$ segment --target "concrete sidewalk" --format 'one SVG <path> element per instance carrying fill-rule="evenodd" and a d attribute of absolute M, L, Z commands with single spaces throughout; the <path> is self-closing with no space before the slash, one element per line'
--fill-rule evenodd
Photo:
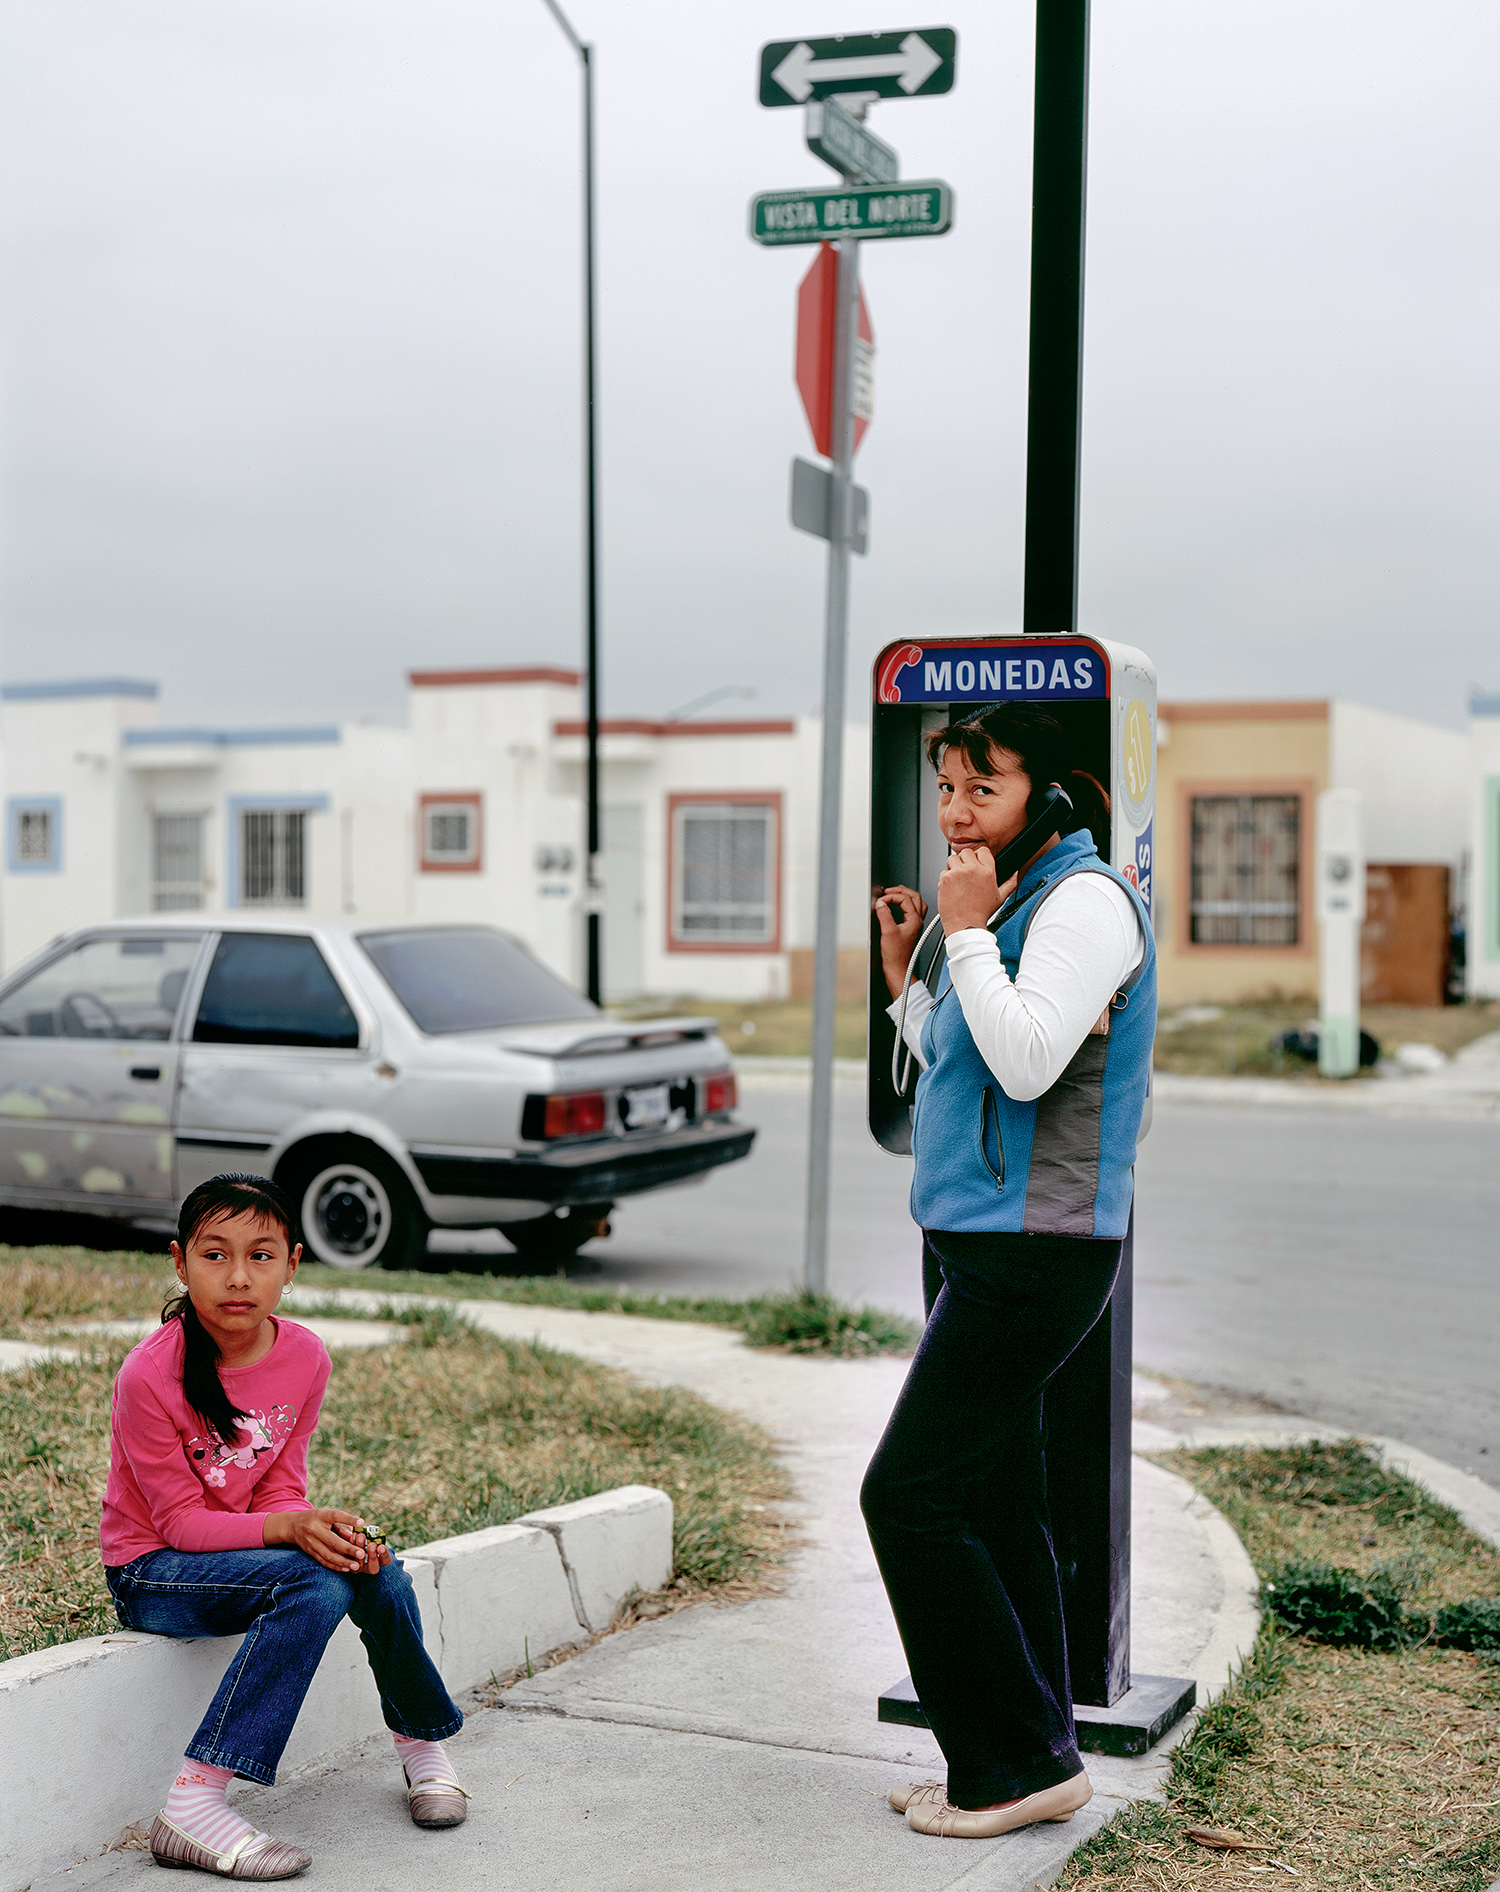
<path fill-rule="evenodd" d="M 338 1767 L 241 1795 L 248 1818 L 311 1847 L 314 1878 L 331 1892 L 407 1887 L 438 1871 L 482 1886 L 595 1887 L 601 1892 L 805 1892 L 805 1888 L 1022 1888 L 1051 1882 L 1070 1850 L 1129 1799 L 1157 1792 L 1166 1765 L 1163 1750 L 1134 1761 L 1091 1757 L 1096 1800 L 1071 1822 L 979 1843 L 914 1836 L 883 1801 L 891 1783 L 942 1773 L 941 1755 L 927 1734 L 877 1723 L 875 1699 L 906 1667 L 856 1506 L 859 1481 L 906 1370 L 903 1360 L 829 1361 L 753 1352 L 729 1329 L 473 1301 L 462 1310 L 487 1330 L 565 1348 L 662 1384 L 682 1384 L 763 1424 L 782 1445 L 800 1497 L 790 1509 L 803 1534 L 782 1594 L 734 1606 L 702 1606 L 647 1623 L 508 1691 L 504 1707 L 475 1713 L 453 1747 L 474 1800 L 467 1826 L 452 1833 L 422 1834 L 406 1822 L 397 1766 L 383 1741 L 352 1750 Z M 1234 1533 L 1183 1481 L 1136 1460 L 1134 1662 L 1137 1671 L 1196 1676 L 1202 1697 L 1222 1683 L 1255 1634 L 1254 1576 Z M 123 1851 L 69 1870 L 67 1881 L 124 1892 L 156 1884 L 149 1855 Z M 372 1313 L 381 1296 L 354 1292 L 355 1304 Z"/>

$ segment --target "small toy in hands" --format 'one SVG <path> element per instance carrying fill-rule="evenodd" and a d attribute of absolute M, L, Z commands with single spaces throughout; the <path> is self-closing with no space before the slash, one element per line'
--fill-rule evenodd
<path fill-rule="evenodd" d="M 387 1547 L 387 1534 L 384 1528 L 366 1524 L 360 1527 L 365 1538 L 367 1547 Z"/>

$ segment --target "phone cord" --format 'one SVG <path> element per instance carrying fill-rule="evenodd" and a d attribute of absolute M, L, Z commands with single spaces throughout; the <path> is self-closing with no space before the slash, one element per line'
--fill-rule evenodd
<path fill-rule="evenodd" d="M 891 1065 L 891 1080 L 898 1097 L 904 1096 L 911 1074 L 911 1067 L 915 1054 L 905 1039 L 905 1026 L 911 986 L 922 950 L 933 930 L 940 924 L 941 916 L 937 914 L 923 931 L 909 960 L 903 983 Z M 1005 907 L 1003 902 L 988 918 L 986 928 L 993 924 Z M 935 951 L 929 966 L 929 975 L 938 958 Z"/>

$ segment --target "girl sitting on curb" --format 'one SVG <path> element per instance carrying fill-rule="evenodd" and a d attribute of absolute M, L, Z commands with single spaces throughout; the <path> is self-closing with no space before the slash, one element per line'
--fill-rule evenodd
<path fill-rule="evenodd" d="M 110 1469 L 100 1525 L 103 1563 L 119 1620 L 130 1630 L 188 1639 L 245 1633 L 150 1832 L 156 1863 L 257 1881 L 291 1877 L 312 1863 L 309 1853 L 257 1831 L 225 1802 L 234 1775 L 269 1785 L 330 1636 L 347 1613 L 359 1628 L 406 1778 L 411 1819 L 423 1827 L 454 1826 L 466 1818 L 466 1796 L 441 1745 L 464 1721 L 427 1655 L 412 1582 L 384 1545 L 352 1512 L 310 1506 L 306 1491 L 307 1454 L 331 1368 L 327 1350 L 311 1331 L 273 1315 L 300 1262 L 289 1203 L 275 1184 L 261 1177 L 226 1173 L 198 1186 L 182 1205 L 172 1256 L 182 1290 L 165 1307 L 161 1328 L 129 1353 L 114 1383 Z"/>

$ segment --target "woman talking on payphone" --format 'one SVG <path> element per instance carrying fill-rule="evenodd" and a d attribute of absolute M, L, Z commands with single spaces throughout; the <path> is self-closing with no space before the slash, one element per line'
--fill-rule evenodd
<path fill-rule="evenodd" d="M 889 1801 L 916 1832 L 984 1838 L 1042 1820 L 1066 1820 L 1092 1797 L 1075 1738 L 1062 1605 L 1045 1489 L 1043 1391 L 1104 1310 L 1118 1273 L 1155 1026 L 1155 956 L 1149 920 L 1133 888 L 1106 863 L 1109 799 L 1094 777 L 1074 767 L 1057 720 L 1035 705 L 1000 705 L 947 725 L 926 742 L 939 784 L 939 823 L 951 850 L 936 891 L 947 961 L 934 993 L 912 976 L 928 909 L 915 889 L 889 886 L 876 901 L 882 962 L 899 1034 L 921 1067 L 913 1123 L 912 1215 L 922 1229 L 926 1329 L 862 1489 L 862 1507 L 923 1710 L 948 1764 L 948 1779 L 893 1790 Z"/>

